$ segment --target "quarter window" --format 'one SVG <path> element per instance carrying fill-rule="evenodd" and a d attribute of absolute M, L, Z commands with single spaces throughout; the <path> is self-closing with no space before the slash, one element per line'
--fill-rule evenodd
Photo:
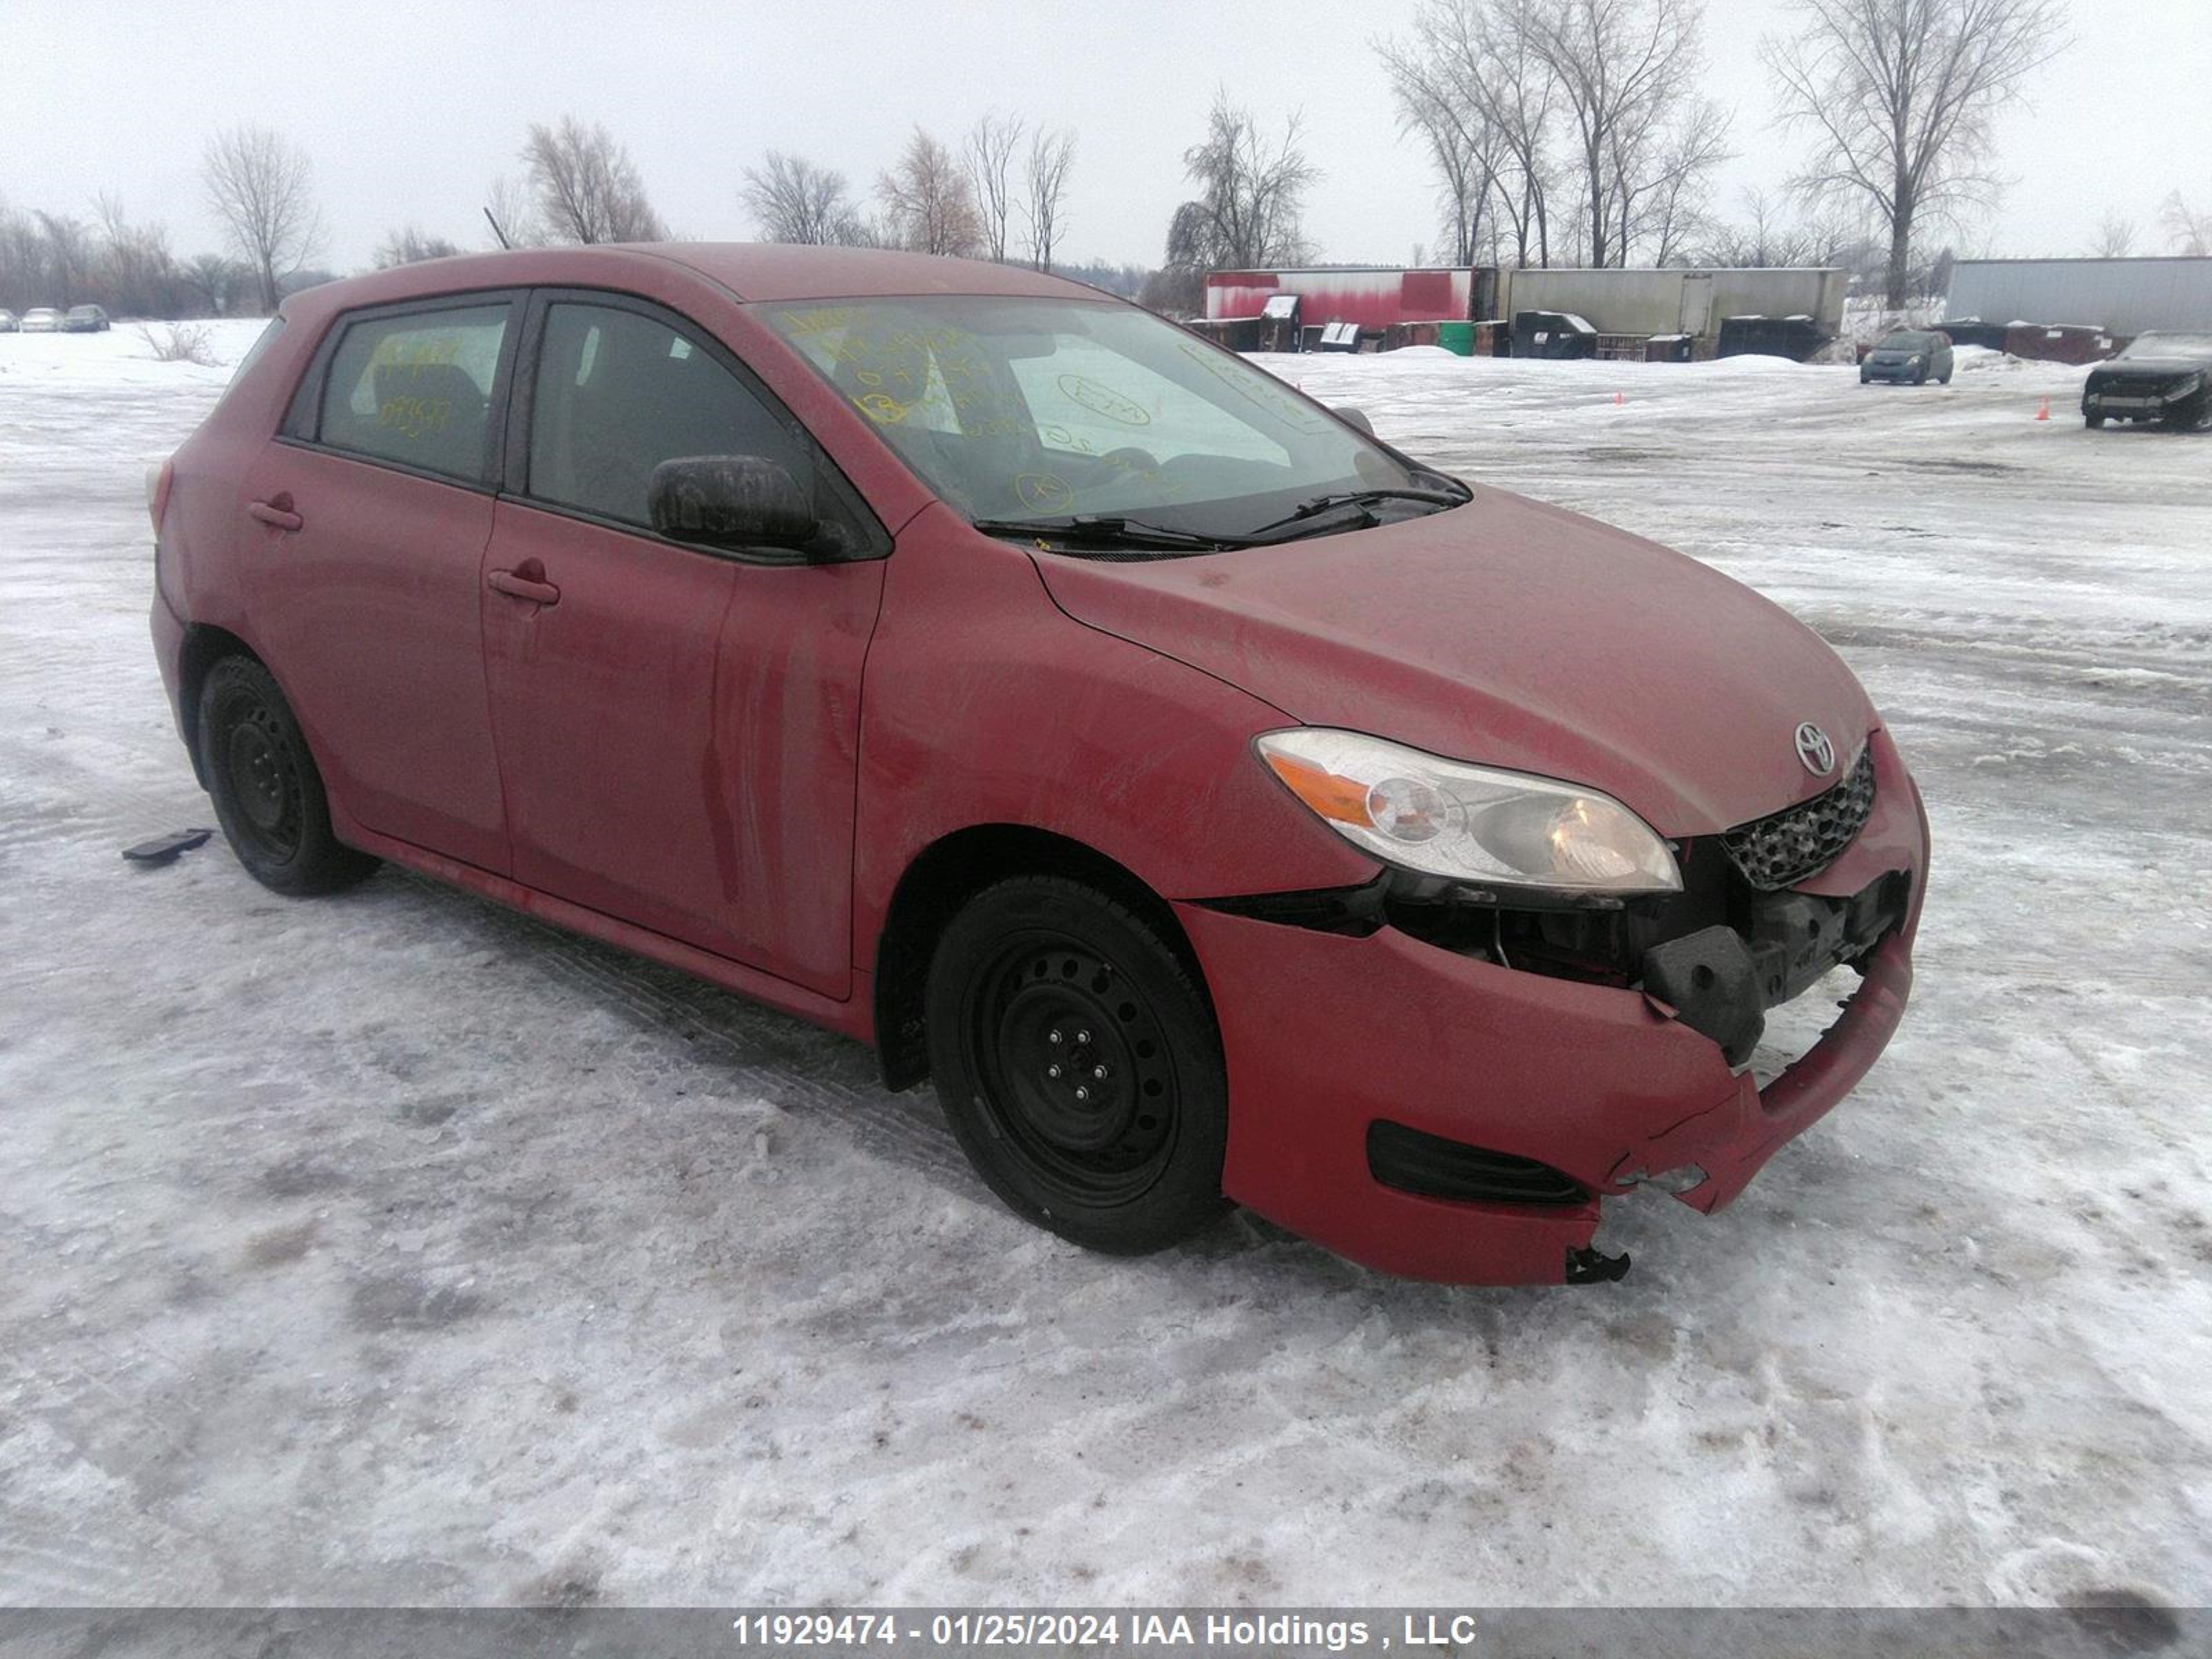
<path fill-rule="evenodd" d="M 370 319 L 350 325 L 334 355 L 325 390 L 319 434 L 325 444 L 460 479 L 480 483 L 489 477 L 488 447 L 492 396 L 511 307 L 502 304 Z"/>
<path fill-rule="evenodd" d="M 529 434 L 528 489 L 532 497 L 627 525 L 649 527 L 648 495 L 652 471 L 665 459 L 746 454 L 772 460 L 787 470 L 804 493 L 815 497 L 817 480 L 811 451 L 785 422 L 700 344 L 655 318 L 612 307 L 559 301 L 548 307 Z"/>

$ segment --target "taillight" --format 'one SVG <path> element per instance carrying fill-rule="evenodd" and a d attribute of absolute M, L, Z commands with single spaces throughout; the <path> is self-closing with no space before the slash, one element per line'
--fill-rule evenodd
<path fill-rule="evenodd" d="M 173 459 L 161 462 L 158 467 L 148 466 L 146 477 L 148 505 L 153 527 L 158 538 L 173 481 Z"/>

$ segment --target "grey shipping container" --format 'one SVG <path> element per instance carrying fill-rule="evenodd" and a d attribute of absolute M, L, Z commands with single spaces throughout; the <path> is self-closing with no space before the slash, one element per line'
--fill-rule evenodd
<path fill-rule="evenodd" d="M 1535 310 L 1579 314 L 1604 333 L 1715 335 L 1724 319 L 1734 316 L 1808 317 L 1821 333 L 1832 338 L 1840 333 L 1848 279 L 1839 269 L 1535 269 L 1501 272 L 1513 311 Z"/>
<path fill-rule="evenodd" d="M 2212 331 L 2212 258 L 2148 257 L 2144 258 L 2014 260 L 1961 260 L 1954 267 L 1946 316 L 2001 325 L 2017 321 L 2049 325 L 2079 325 L 2129 335 L 2155 330 Z"/>

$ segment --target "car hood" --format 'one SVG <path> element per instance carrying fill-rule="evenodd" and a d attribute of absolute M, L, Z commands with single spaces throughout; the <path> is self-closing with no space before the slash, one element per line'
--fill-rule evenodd
<path fill-rule="evenodd" d="M 1877 363 L 1893 364 L 1908 362 L 1917 357 L 1932 355 L 1932 348 L 1926 351 L 1911 351 L 1885 349 L 1871 351 L 1867 361 Z"/>
<path fill-rule="evenodd" d="M 1171 656 L 1263 699 L 1298 723 L 1364 731 L 1446 757 L 1568 780 L 1608 792 L 1670 836 L 1711 833 L 1773 812 L 1832 787 L 1875 724 L 1872 707 L 1850 672 L 1819 635 L 1751 590 L 1692 559 L 1586 518 L 1492 489 L 1480 489 L 1465 507 L 1372 530 L 1191 557 L 1127 563 L 1042 553 L 1036 559 L 1053 600 L 1076 620 Z M 1794 734 L 1808 720 L 1821 726 L 1835 746 L 1838 769 L 1817 777 L 1799 760 Z"/>
<path fill-rule="evenodd" d="M 2160 379 L 2174 378 L 2212 369 L 2212 358 L 2175 357 L 2133 358 L 2100 365 L 2091 371 L 2090 380 L 2139 378 Z"/>

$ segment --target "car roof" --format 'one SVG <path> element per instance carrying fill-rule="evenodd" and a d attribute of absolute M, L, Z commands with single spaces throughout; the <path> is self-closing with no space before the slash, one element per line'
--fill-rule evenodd
<path fill-rule="evenodd" d="M 413 264 L 305 289 L 293 298 L 318 312 L 392 302 L 465 289 L 532 285 L 611 286 L 646 264 L 678 265 L 706 277 L 742 301 L 786 302 L 811 300 L 952 295 L 1100 299 L 1097 289 L 1018 266 L 889 250 L 758 244 L 671 242 L 524 249 L 464 255 Z"/>

